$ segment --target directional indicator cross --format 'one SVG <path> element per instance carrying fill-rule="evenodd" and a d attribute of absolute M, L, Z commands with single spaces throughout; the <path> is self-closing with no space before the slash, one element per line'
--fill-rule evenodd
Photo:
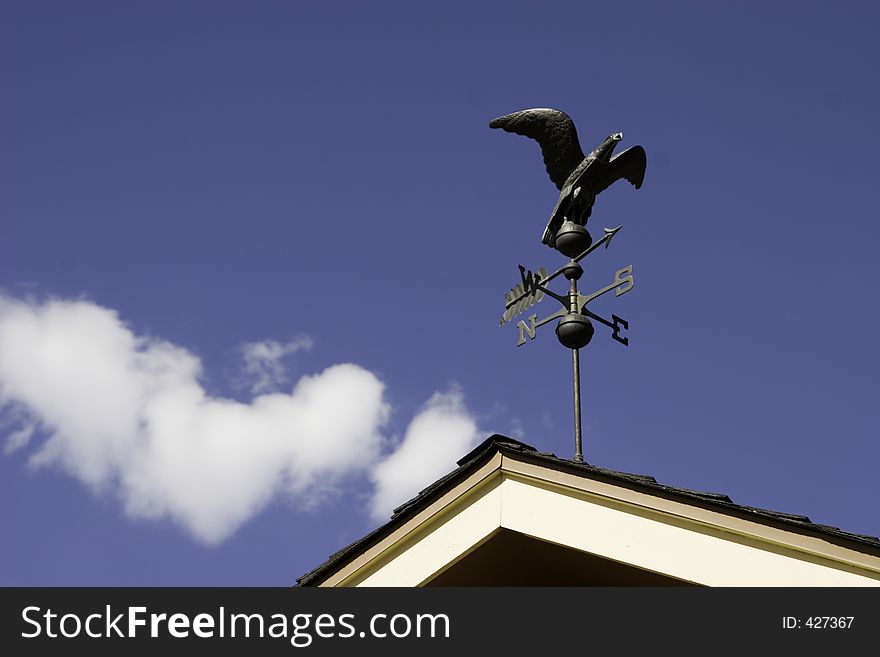
<path fill-rule="evenodd" d="M 609 320 L 589 310 L 586 305 L 614 289 L 616 296 L 621 296 L 634 287 L 633 268 L 631 264 L 617 271 L 611 283 L 587 295 L 579 293 L 578 282 L 584 271 L 579 262 L 603 244 L 606 248 L 622 226 L 611 229 L 605 227 L 603 237 L 585 248 L 567 263 L 549 275 L 543 267 L 536 274 L 519 264 L 520 282 L 505 295 L 505 308 L 499 323 L 503 325 L 521 314 L 548 296 L 560 302 L 563 307 L 540 319 L 536 312 L 517 322 L 518 336 L 517 347 L 522 346 L 537 338 L 537 329 L 557 319 L 556 334 L 561 344 L 572 351 L 575 414 L 575 461 L 583 462 L 581 418 L 580 363 L 579 350 L 591 341 L 594 331 L 591 319 L 612 329 L 611 337 L 625 346 L 629 343 L 628 337 L 621 335 L 621 331 L 629 328 L 628 322 L 614 314 Z M 561 295 L 549 289 L 547 285 L 561 274 L 569 281 L 568 295 Z M 564 223 L 560 233 L 564 237 L 567 227 Z"/>

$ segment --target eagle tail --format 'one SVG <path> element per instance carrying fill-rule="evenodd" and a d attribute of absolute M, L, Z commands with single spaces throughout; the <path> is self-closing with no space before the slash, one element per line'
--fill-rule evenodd
<path fill-rule="evenodd" d="M 551 218 L 543 233 L 541 240 L 546 245 L 551 248 L 555 248 L 556 236 L 561 224 L 561 221 L 555 213 Z"/>

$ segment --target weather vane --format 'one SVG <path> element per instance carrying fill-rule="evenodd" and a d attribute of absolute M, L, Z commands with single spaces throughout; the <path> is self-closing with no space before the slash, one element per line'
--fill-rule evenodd
<path fill-rule="evenodd" d="M 612 338 L 626 346 L 629 340 L 619 333 L 628 328 L 628 322 L 614 314 L 608 320 L 590 311 L 587 304 L 613 289 L 617 297 L 631 290 L 634 284 L 632 264 L 620 269 L 610 284 L 588 295 L 579 293 L 577 283 L 584 271 L 579 262 L 603 244 L 606 249 L 621 227 L 605 228 L 603 237 L 594 242 L 586 227 L 597 195 L 617 180 L 626 179 L 637 189 L 641 187 L 646 169 L 646 155 L 642 146 L 634 146 L 612 158 L 613 151 L 623 136 L 621 132 L 612 133 L 586 157 L 580 147 L 574 123 L 568 115 L 558 110 L 540 108 L 523 110 L 494 119 L 489 126 L 535 139 L 540 145 L 548 174 L 561 192 L 540 241 L 570 258 L 568 262 L 551 274 L 541 267 L 536 274 L 519 264 L 521 282 L 505 294 L 505 308 L 499 324 L 505 324 L 547 296 L 557 299 L 563 307 L 541 319 L 535 313 L 517 323 L 519 334 L 517 347 L 535 339 L 538 328 L 558 318 L 556 333 L 558 340 L 572 352 L 574 394 L 575 461 L 583 462 L 579 349 L 587 345 L 593 337 L 594 330 L 591 319 L 612 329 Z M 561 274 L 569 281 L 568 295 L 560 295 L 548 289 L 547 285 Z"/>

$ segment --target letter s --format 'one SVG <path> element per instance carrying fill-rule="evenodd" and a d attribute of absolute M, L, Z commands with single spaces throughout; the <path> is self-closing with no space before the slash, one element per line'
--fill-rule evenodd
<path fill-rule="evenodd" d="M 350 619 L 354 619 L 354 614 L 341 614 L 338 620 L 338 624 L 342 627 L 346 628 L 350 632 L 344 634 L 339 632 L 336 636 L 340 638 L 349 638 L 355 636 L 355 629 L 353 625 L 347 621 Z"/>
<path fill-rule="evenodd" d="M 615 296 L 619 296 L 629 291 L 633 287 L 634 283 L 632 272 L 632 265 L 629 265 L 616 272 L 614 283 L 618 286 L 616 290 Z M 622 274 L 628 274 L 625 276 Z"/>
<path fill-rule="evenodd" d="M 41 625 L 32 619 L 28 618 L 28 612 L 32 610 L 39 612 L 41 608 L 33 606 L 30 606 L 23 609 L 22 614 L 22 619 L 27 622 L 33 625 L 37 628 L 35 633 L 27 634 L 22 632 L 21 636 L 24 638 L 33 638 L 38 636 L 41 632 Z"/>

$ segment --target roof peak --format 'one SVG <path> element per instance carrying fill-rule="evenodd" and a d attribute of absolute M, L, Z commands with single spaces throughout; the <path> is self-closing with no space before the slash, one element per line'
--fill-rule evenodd
<path fill-rule="evenodd" d="M 490 449 L 497 446 L 506 446 L 515 448 L 523 451 L 538 452 L 537 448 L 518 440 L 496 433 L 487 438 L 456 462 L 459 467 L 464 465 Z"/>

